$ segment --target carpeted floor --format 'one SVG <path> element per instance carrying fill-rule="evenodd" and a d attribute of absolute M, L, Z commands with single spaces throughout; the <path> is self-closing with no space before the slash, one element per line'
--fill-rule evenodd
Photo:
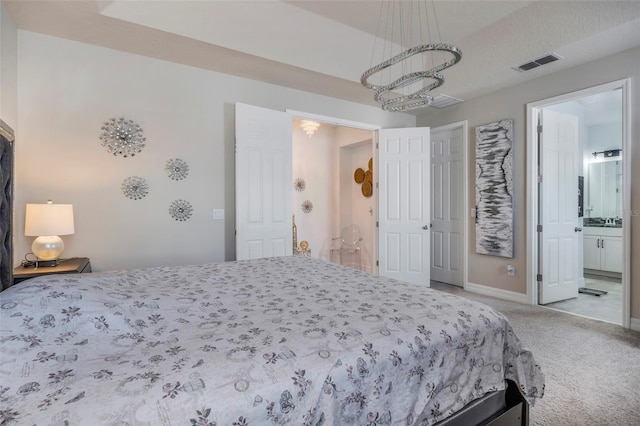
<path fill-rule="evenodd" d="M 628 330 L 616 325 L 541 307 L 525 305 L 466 292 L 459 288 L 443 284 L 432 282 L 432 288 L 450 292 L 487 304 L 506 315 L 523 344 L 531 350 L 545 375 L 546 383 L 545 396 L 531 408 L 531 425 L 548 426 L 610 426 L 640 426 L 640 333 Z"/>

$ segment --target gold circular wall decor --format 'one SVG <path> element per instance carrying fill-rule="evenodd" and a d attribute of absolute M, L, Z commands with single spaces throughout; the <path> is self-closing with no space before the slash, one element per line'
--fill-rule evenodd
<path fill-rule="evenodd" d="M 369 170 L 373 170 L 373 158 L 371 157 L 368 162 L 368 168 Z"/>
<path fill-rule="evenodd" d="M 367 182 L 372 183 L 372 172 L 371 170 L 367 170 L 365 173 L 365 176 L 364 181 Z"/>
<path fill-rule="evenodd" d="M 365 179 L 365 171 L 361 168 L 357 168 L 354 173 L 354 178 L 355 182 L 359 184 L 363 182 Z"/>
<path fill-rule="evenodd" d="M 363 196 L 368 197 L 370 197 L 372 194 L 372 183 L 369 181 L 363 181 L 361 189 Z"/>

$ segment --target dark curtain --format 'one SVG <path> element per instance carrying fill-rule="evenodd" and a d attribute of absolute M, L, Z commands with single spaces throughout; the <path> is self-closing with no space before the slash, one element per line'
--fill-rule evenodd
<path fill-rule="evenodd" d="M 8 140 L 4 136 L 0 135 L 0 186 L 1 192 L 0 197 L 0 272 L 1 286 L 0 290 L 4 290 L 13 284 L 13 240 L 12 236 L 13 220 L 13 144 Z"/>

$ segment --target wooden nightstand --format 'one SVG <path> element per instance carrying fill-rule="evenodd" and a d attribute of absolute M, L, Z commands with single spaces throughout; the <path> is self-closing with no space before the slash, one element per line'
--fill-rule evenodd
<path fill-rule="evenodd" d="M 52 267 L 37 267 L 39 268 L 18 266 L 14 268 L 13 275 L 14 281 L 14 285 L 22 281 L 42 275 L 57 274 L 66 274 L 87 273 L 91 273 L 91 266 L 89 258 L 77 257 L 79 258 L 60 259 L 58 266 Z"/>

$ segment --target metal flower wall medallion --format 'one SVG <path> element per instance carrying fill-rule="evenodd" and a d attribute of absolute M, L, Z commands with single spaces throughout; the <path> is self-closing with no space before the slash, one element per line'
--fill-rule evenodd
<path fill-rule="evenodd" d="M 178 221 L 186 221 L 191 217 L 193 209 L 192 204 L 185 200 L 179 199 L 172 202 L 169 208 L 169 213 L 174 220 Z"/>
<path fill-rule="evenodd" d="M 141 152 L 145 145 L 146 138 L 144 137 L 142 128 L 132 120 L 127 120 L 123 118 L 113 118 L 103 124 L 101 129 L 102 133 L 100 136 L 101 144 L 106 147 L 107 151 L 115 156 L 121 155 L 123 157 L 132 157 Z"/>
<path fill-rule="evenodd" d="M 294 182 L 294 189 L 299 192 L 303 192 L 306 188 L 306 184 L 305 180 L 301 178 L 297 178 Z"/>
<path fill-rule="evenodd" d="M 168 160 L 165 166 L 165 169 L 170 179 L 175 180 L 182 180 L 186 178 L 188 174 L 189 170 L 189 166 L 184 160 L 177 158 Z"/>
<path fill-rule="evenodd" d="M 311 201 L 307 200 L 306 200 L 301 204 L 301 208 L 304 213 L 310 213 L 313 209 L 313 204 Z"/>
<path fill-rule="evenodd" d="M 148 193 L 149 188 L 144 178 L 137 176 L 126 177 L 121 186 L 122 191 L 125 196 L 133 200 L 138 200 L 144 198 Z"/>

